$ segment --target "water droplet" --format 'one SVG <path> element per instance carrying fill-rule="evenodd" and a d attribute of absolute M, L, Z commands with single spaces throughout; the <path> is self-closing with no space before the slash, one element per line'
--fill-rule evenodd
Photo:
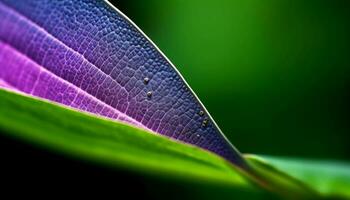
<path fill-rule="evenodd" d="M 204 119 L 202 123 L 202 127 L 206 127 L 208 124 L 208 119 Z"/>
<path fill-rule="evenodd" d="M 147 93 L 147 97 L 150 98 L 152 97 L 152 92 L 150 91 L 148 92 Z"/>
<path fill-rule="evenodd" d="M 203 116 L 204 115 L 204 111 L 202 109 L 199 113 L 200 116 Z"/>
<path fill-rule="evenodd" d="M 147 77 L 145 77 L 143 81 L 145 82 L 143 83 L 147 85 L 149 82 L 151 80 Z"/>

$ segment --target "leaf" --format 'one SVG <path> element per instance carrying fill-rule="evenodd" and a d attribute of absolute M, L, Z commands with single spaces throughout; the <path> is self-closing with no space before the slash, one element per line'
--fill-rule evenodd
<path fill-rule="evenodd" d="M 174 141 L 160 135 L 150 134 L 145 130 L 106 119 L 68 109 L 59 105 L 0 89 L 0 132 L 8 136 L 23 140 L 29 143 L 38 145 L 43 148 L 63 153 L 79 159 L 85 159 L 116 168 L 124 168 L 133 170 L 142 174 L 152 174 L 152 176 L 165 176 L 168 182 L 179 179 L 191 182 L 206 182 L 217 185 L 225 190 L 231 190 L 235 188 L 244 188 L 252 192 L 260 191 L 260 187 L 289 198 L 300 199 L 304 198 L 339 197 L 350 198 L 347 188 L 350 186 L 349 165 L 333 163 L 328 164 L 322 163 L 314 163 L 310 161 L 298 161 L 262 156 L 246 155 L 245 157 L 254 171 L 248 174 L 217 155 L 194 146 Z"/>
<path fill-rule="evenodd" d="M 241 175 L 231 168 L 234 166 L 222 158 L 207 151 L 203 151 L 197 147 L 175 142 L 165 137 L 159 135 L 151 134 L 145 130 L 140 129 L 124 124 L 102 118 L 97 118 L 93 116 L 67 109 L 49 102 L 27 97 L 0 89 L 0 97 L 1 101 L 0 108 L 0 129 L 4 133 L 9 135 L 56 151 L 63 152 L 69 155 L 74 155 L 80 158 L 90 159 L 114 166 L 124 167 L 160 174 L 172 175 L 176 177 L 184 177 L 190 179 L 197 179 L 205 181 L 214 181 L 222 184 L 250 186 Z"/>
<path fill-rule="evenodd" d="M 145 175 L 154 178 L 159 177 L 163 179 L 168 186 L 170 182 L 179 182 L 181 186 L 189 187 L 190 191 L 203 199 L 208 198 L 208 193 L 217 197 L 221 195 L 216 192 L 232 195 L 242 196 L 236 193 L 238 187 L 240 192 L 247 190 L 243 196 L 261 195 L 261 190 L 253 185 L 242 176 L 240 170 L 224 159 L 217 155 L 194 146 L 179 142 L 175 142 L 161 135 L 151 134 L 145 130 L 85 113 L 78 112 L 58 104 L 47 101 L 0 89 L 0 134 L 20 140 L 38 147 L 42 150 L 57 152 L 75 159 L 91 161 L 97 164 L 113 168 L 129 170 L 140 175 Z M 160 193 L 159 188 L 154 188 L 153 192 Z M 13 151 L 10 147 L 7 151 Z"/>
<path fill-rule="evenodd" d="M 81 110 L 132 124 L 139 127 L 210 150 L 224 157 L 242 168 L 247 167 L 240 154 L 224 136 L 203 106 L 176 69 L 152 42 L 125 16 L 108 2 L 88 0 L 72 1 L 68 0 L 58 1 L 36 0 L 0 0 L 0 9 L 0 78 L 1 86 L 60 103 Z"/>
<path fill-rule="evenodd" d="M 246 158 L 252 162 L 259 163 L 264 163 L 272 168 L 281 172 L 293 178 L 305 187 L 308 187 L 323 196 L 328 197 L 346 197 L 350 199 L 350 164 L 342 162 L 336 161 L 313 160 L 301 159 L 283 158 L 279 158 L 268 156 L 261 156 L 247 155 Z"/>

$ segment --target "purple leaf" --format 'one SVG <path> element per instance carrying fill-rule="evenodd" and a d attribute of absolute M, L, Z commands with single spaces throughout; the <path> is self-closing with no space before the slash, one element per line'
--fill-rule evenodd
<path fill-rule="evenodd" d="M 238 165 L 244 167 L 245 163 L 239 154 L 223 135 L 203 106 L 175 68 L 148 38 L 128 19 L 119 11 L 105 1 L 84 0 L 76 1 L 64 0 L 60 1 L 42 0 L 0 0 L 0 87 L 8 88 L 63 104 L 87 112 L 129 123 L 178 140 L 193 144 L 216 153 Z"/>

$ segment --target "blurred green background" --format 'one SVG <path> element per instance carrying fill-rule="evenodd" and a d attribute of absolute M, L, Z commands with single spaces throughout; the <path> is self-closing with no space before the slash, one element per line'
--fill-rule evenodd
<path fill-rule="evenodd" d="M 112 2 L 139 26 L 158 46 L 177 67 L 204 104 L 225 134 L 239 150 L 245 153 L 251 153 L 298 157 L 337 159 L 350 160 L 349 136 L 350 132 L 349 92 L 350 86 L 350 2 L 346 0 L 313 1 L 297 0 L 246 0 L 242 1 L 234 0 L 207 1 L 203 0 L 175 0 L 171 1 L 149 0 L 116 0 Z"/>

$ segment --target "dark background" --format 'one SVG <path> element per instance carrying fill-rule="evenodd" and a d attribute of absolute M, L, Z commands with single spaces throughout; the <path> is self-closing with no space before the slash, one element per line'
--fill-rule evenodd
<path fill-rule="evenodd" d="M 350 68 L 350 2 L 345 0 L 314 1 L 296 0 L 285 1 L 275 0 L 247 0 L 243 1 L 227 0 L 216 1 L 194 0 L 161 1 L 155 0 L 116 0 L 111 2 L 130 18 L 152 39 L 177 67 L 207 108 L 225 134 L 241 152 L 307 158 L 350 160 L 349 136 Z M 107 194 L 116 199 L 139 198 L 168 199 L 207 199 L 228 197 L 237 199 L 262 198 L 270 199 L 269 195 L 259 191 L 254 193 L 240 189 L 235 189 L 201 183 L 174 181 L 140 174 L 126 170 L 110 169 L 48 152 L 2 136 L 0 144 L 1 167 L 0 176 L 2 186 L 1 193 L 6 192 L 13 196 L 17 195 L 40 194 L 45 197 L 44 192 L 49 192 L 51 196 L 62 195 L 66 197 L 70 191 L 83 195 L 97 194 L 101 197 Z M 18 188 L 14 193 L 7 189 Z"/>

